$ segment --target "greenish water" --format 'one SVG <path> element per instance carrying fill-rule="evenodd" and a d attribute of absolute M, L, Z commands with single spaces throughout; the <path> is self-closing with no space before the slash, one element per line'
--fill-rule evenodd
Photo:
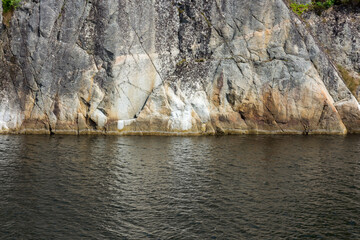
<path fill-rule="evenodd" d="M 235 136 L 213 137 L 123 137 L 101 136 L 0 136 L 0 239 L 360 239 L 360 136 Z"/>

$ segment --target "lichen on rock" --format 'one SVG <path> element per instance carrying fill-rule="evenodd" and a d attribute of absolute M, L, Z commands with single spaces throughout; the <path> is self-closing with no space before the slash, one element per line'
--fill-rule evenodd
<path fill-rule="evenodd" d="M 1 33 L 0 48 L 0 131 L 5 133 L 106 134 L 155 134 L 164 135 L 241 134 L 245 133 L 342 134 L 360 131 L 360 113 L 359 104 L 343 82 L 336 69 L 302 22 L 288 8 L 282 0 L 262 0 L 258 1 L 238 0 L 221 1 L 213 0 L 160 0 L 112 1 L 108 0 L 80 1 L 49 0 L 45 1 L 26 1 L 15 11 L 11 21 L 11 26 Z"/>

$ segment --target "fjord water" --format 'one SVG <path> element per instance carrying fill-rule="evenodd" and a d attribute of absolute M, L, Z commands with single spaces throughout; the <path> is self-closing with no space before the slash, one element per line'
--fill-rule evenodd
<path fill-rule="evenodd" d="M 213 137 L 149 137 L 75 136 L 0 136 L 0 239 L 279 239 L 283 238 L 346 239 L 360 239 L 360 136 L 235 136 Z"/>

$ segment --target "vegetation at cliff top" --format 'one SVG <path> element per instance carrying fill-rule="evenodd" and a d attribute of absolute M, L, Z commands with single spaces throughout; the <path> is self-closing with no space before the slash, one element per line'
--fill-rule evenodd
<path fill-rule="evenodd" d="M 306 4 L 302 4 L 295 2 L 292 0 L 290 2 L 290 7 L 296 14 L 300 16 L 305 12 L 309 10 L 313 10 L 320 15 L 322 11 L 327 9 L 335 5 L 351 5 L 355 6 L 360 5 L 360 0 L 323 0 L 317 1 L 313 0 L 311 3 Z"/>
<path fill-rule="evenodd" d="M 294 13 L 295 12 L 297 15 L 301 16 L 304 12 L 308 10 L 311 4 L 299 4 L 295 2 L 291 2 L 290 5 L 290 6 Z"/>
<path fill-rule="evenodd" d="M 19 5 L 21 1 L 22 0 L 2 0 L 3 12 L 6 13 L 17 8 Z"/>

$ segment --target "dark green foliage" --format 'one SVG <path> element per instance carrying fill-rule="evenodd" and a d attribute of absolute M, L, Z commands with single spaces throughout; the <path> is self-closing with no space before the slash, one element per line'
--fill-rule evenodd
<path fill-rule="evenodd" d="M 323 11 L 333 6 L 336 2 L 340 2 L 339 1 L 333 0 L 323 0 L 321 1 L 313 1 L 312 4 L 312 9 L 319 15 L 321 15 L 322 11 Z"/>
<path fill-rule="evenodd" d="M 314 10 L 316 13 L 321 14 L 321 12 L 335 5 L 345 5 L 360 6 L 360 0 L 313 0 L 312 3 L 306 4 L 301 4 L 291 1 L 290 6 L 293 11 L 300 16 L 305 12 L 309 10 Z"/>
<path fill-rule="evenodd" d="M 333 6 L 334 5 L 346 5 L 350 4 L 354 6 L 356 5 L 360 5 L 360 0 L 316 0 L 318 1 L 313 0 L 312 3 L 315 7 L 316 6 L 323 8 L 329 8 Z"/>
<path fill-rule="evenodd" d="M 310 8 L 308 7 L 312 4 L 300 4 L 293 2 L 290 5 L 291 9 L 298 15 L 300 16 L 306 11 Z"/>
<path fill-rule="evenodd" d="M 22 0 L 2 0 L 3 12 L 6 13 L 17 8 L 19 5 L 21 1 Z"/>
<path fill-rule="evenodd" d="M 331 7 L 335 4 L 335 0 L 328 0 L 324 1 L 317 1 L 313 2 L 313 6 L 316 7 L 322 8 L 326 9 Z"/>

